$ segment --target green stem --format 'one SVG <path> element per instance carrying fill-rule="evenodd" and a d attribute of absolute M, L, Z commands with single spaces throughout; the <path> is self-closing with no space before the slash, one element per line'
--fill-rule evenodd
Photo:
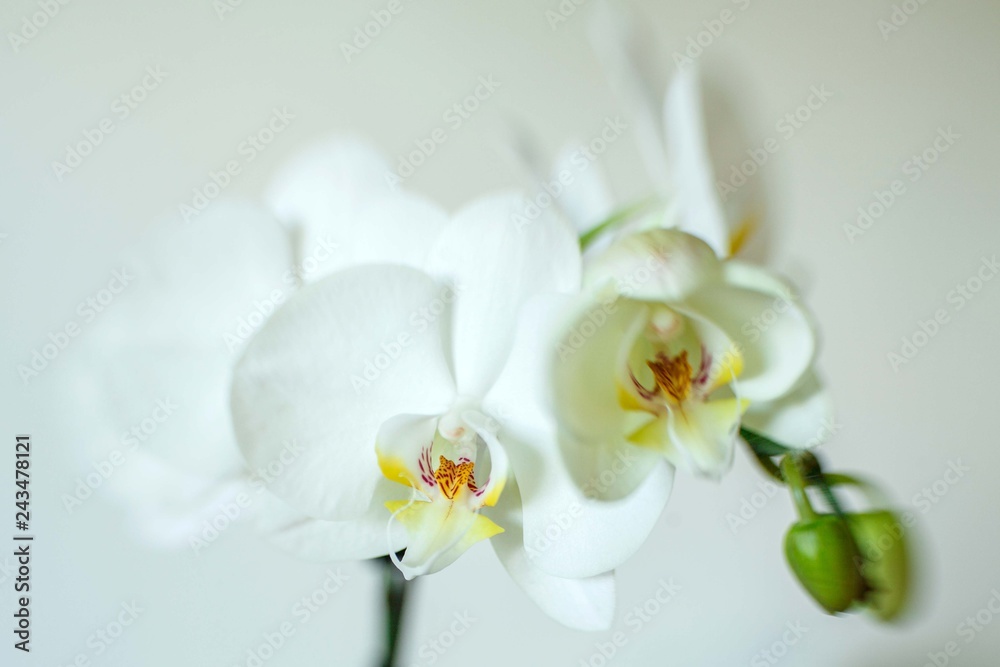
<path fill-rule="evenodd" d="M 800 520 L 805 521 L 815 520 L 817 516 L 809 500 L 805 489 L 806 483 L 801 473 L 796 457 L 792 455 L 786 455 L 781 462 L 781 472 L 792 493 Z"/>
<path fill-rule="evenodd" d="M 386 641 L 381 667 L 396 667 L 396 659 L 403 622 L 405 605 L 409 588 L 408 583 L 388 555 L 379 559 L 383 575 L 383 584 L 385 595 L 385 617 Z"/>
<path fill-rule="evenodd" d="M 811 452 L 795 450 L 747 428 L 741 426 L 740 435 L 749 447 L 755 458 L 767 474 L 780 482 L 789 483 L 784 462 L 780 468 L 771 457 L 783 456 L 787 459 L 793 459 L 806 470 L 803 476 L 798 464 L 794 468 L 803 489 L 807 486 L 817 486 L 833 512 L 841 518 L 845 516 L 842 506 L 832 488 L 836 484 L 861 483 L 846 475 L 832 475 L 824 474 L 816 457 Z M 799 504 L 799 499 L 794 488 L 792 493 L 796 495 L 796 503 Z"/>
<path fill-rule="evenodd" d="M 751 448 L 751 451 L 755 458 L 755 459 L 764 471 L 774 479 L 782 483 L 785 483 L 785 479 L 779 466 L 775 464 L 771 457 L 761 453 Z"/>
<path fill-rule="evenodd" d="M 781 444 L 761 434 L 741 426 L 740 429 L 740 434 L 756 455 L 777 456 L 787 454 L 796 450 Z"/>

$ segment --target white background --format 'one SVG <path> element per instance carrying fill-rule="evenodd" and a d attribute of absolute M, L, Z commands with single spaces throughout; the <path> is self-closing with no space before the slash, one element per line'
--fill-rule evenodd
<path fill-rule="evenodd" d="M 619 108 L 588 43 L 584 7 L 553 28 L 546 13 L 552 2 L 413 1 L 349 64 L 339 47 L 386 2 L 286 2 L 247 0 L 220 19 L 210 0 L 139 3 L 116 0 L 72 0 L 19 50 L 0 44 L 0 220 L 3 297 L 2 438 L 29 431 L 34 436 L 35 583 L 33 652 L 27 661 L 10 647 L 11 580 L 0 585 L 0 664 L 64 665 L 83 652 L 97 665 L 235 665 L 290 613 L 296 601 L 323 583 L 325 567 L 297 563 L 256 538 L 249 526 L 236 525 L 205 553 L 154 550 L 139 540 L 121 500 L 100 492 L 70 516 L 59 500 L 91 466 L 90 453 L 115 447 L 73 416 L 72 346 L 27 387 L 15 369 L 72 316 L 79 301 L 105 285 L 121 251 L 158 217 L 169 216 L 280 106 L 296 119 L 232 184 L 226 194 L 256 197 L 277 164 L 314 138 L 349 130 L 368 137 L 392 160 L 443 123 L 442 113 L 473 91 L 479 76 L 492 75 L 502 86 L 428 161 L 407 184 L 452 208 L 485 191 L 518 183 L 499 147 L 512 119 L 532 129 L 553 152 L 566 140 L 592 137 Z M 728 7 L 736 17 L 698 58 L 714 91 L 721 91 L 744 136 L 736 154 L 779 134 L 775 125 L 807 99 L 811 86 L 825 86 L 834 94 L 754 176 L 770 264 L 799 282 L 824 334 L 821 363 L 836 399 L 841 428 L 825 451 L 837 469 L 865 471 L 882 479 L 901 509 L 914 512 L 921 579 L 917 609 L 908 623 L 887 629 L 860 617 L 826 617 L 801 593 L 782 561 L 780 541 L 793 512 L 780 494 L 735 533 L 726 521 L 763 479 L 742 453 L 722 484 L 680 477 L 669 507 L 646 546 L 620 570 L 618 623 L 629 639 L 611 665 L 761 665 L 759 652 L 780 640 L 787 622 L 800 622 L 808 631 L 779 662 L 786 665 L 920 666 L 952 640 L 961 649 L 950 665 L 994 665 L 1000 646 L 1000 621 L 987 625 L 967 643 L 956 626 L 984 607 L 1000 584 L 997 375 L 1000 279 L 988 282 L 960 311 L 946 297 L 1000 250 L 997 107 L 1000 5 L 986 0 L 929 1 L 888 36 L 877 25 L 894 11 L 889 0 L 825 2 L 754 0 L 744 9 L 727 1 L 683 3 L 629 2 L 658 38 L 659 71 L 666 76 L 673 56 Z M 436 665 L 580 665 L 610 633 L 589 635 L 564 629 L 547 618 L 511 584 L 486 545 L 479 545 L 444 572 L 419 582 L 404 648 L 419 665 L 418 647 L 448 629 L 453 613 L 468 612 L 477 620 Z M 357 562 L 341 567 L 351 580 L 267 665 L 371 665 L 380 634 L 376 569 Z M 51 167 L 152 65 L 168 77 L 79 168 L 58 182 Z M 863 234 L 850 243 L 843 228 L 897 177 L 910 157 L 931 146 L 939 128 L 951 127 L 961 138 Z M 640 195 L 649 187 L 632 141 L 623 139 L 601 159 L 624 198 Z M 886 357 L 942 307 L 951 318 L 910 362 L 893 371 Z M 88 636 L 114 619 L 120 604 L 134 599 L 145 611 L 101 657 L 86 644 Z M 683 590 L 637 633 L 624 621 L 629 611 L 655 594 L 661 578 L 673 579 Z M 955 460 L 971 470 L 923 512 L 913 497 L 940 479 Z M 2 32 L 17 31 L 38 6 L 27 0 L 7 0 L 0 11 Z"/>

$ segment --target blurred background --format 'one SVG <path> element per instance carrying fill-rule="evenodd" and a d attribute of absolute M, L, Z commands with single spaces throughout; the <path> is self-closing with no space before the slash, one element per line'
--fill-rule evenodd
<path fill-rule="evenodd" d="M 648 544 L 619 571 L 619 607 L 614 631 L 590 635 L 564 629 L 539 611 L 510 581 L 484 543 L 451 567 L 417 584 L 403 647 L 406 665 L 925 665 L 990 665 L 1000 650 L 1000 568 L 1000 487 L 991 476 L 998 467 L 996 388 L 1000 294 L 995 255 L 1000 251 L 1000 132 L 997 128 L 1000 4 L 985 0 L 909 0 L 649 2 L 621 2 L 655 38 L 648 63 L 665 85 L 677 57 L 696 59 L 706 82 L 706 111 L 728 143 L 719 178 L 730 178 L 767 142 L 777 147 L 746 179 L 763 227 L 754 249 L 799 285 L 824 334 L 820 362 L 839 409 L 825 455 L 834 468 L 869 473 L 883 481 L 899 509 L 913 514 L 921 582 L 915 611 L 905 623 L 884 628 L 863 617 L 826 617 L 801 591 L 784 564 L 780 541 L 794 513 L 784 491 L 768 496 L 763 477 L 740 450 L 733 472 L 720 483 L 679 477 L 671 502 Z M 72 341 L 37 376 L 24 380 L 17 369 L 70 322 L 89 327 L 77 306 L 109 285 L 123 253 L 159 219 L 182 221 L 180 209 L 230 159 L 242 164 L 222 195 L 257 199 L 278 164 L 312 141 L 335 132 L 369 138 L 394 165 L 437 127 L 448 135 L 405 184 L 451 208 L 484 192 L 523 183 L 505 148 L 514 125 L 529 130 L 552 155 L 569 141 L 586 142 L 623 111 L 588 40 L 590 4 L 585 0 L 276 2 L 272 0 L 181 0 L 165 2 L 7 0 L 0 10 L 6 45 L 0 49 L 0 202 L 0 268 L 3 296 L 0 430 L 12 465 L 14 434 L 31 433 L 34 549 L 32 653 L 14 651 L 9 630 L 0 654 L 4 665 L 245 665 L 271 632 L 290 621 L 296 630 L 263 665 L 372 665 L 381 639 L 379 571 L 368 563 L 302 565 L 261 540 L 248 523 L 237 520 L 205 550 L 150 545 L 124 497 L 106 485 L 70 512 L 63 500 L 146 414 L 99 427 L 75 387 L 85 347 Z M 623 202 L 642 195 L 651 187 L 630 131 L 599 157 Z M 482 76 L 498 84 L 457 126 L 445 114 L 475 91 Z M 13 557 L 0 555 L 0 615 L 13 614 Z M 244 142 L 268 124 L 276 110 L 292 117 L 268 144 L 246 151 Z M 301 601 L 321 590 L 331 571 L 342 583 L 303 620 Z M 366 42 L 356 36 L 391 4 L 399 10 Z M 102 138 L 89 154 L 71 162 L 66 150 L 89 136 Z M 667 604 L 649 603 L 671 580 L 681 589 Z M 169 421 L 149 439 L 171 437 Z M 13 498 L 12 472 L 2 476 Z M 132 476 L 126 461 L 115 476 Z"/>

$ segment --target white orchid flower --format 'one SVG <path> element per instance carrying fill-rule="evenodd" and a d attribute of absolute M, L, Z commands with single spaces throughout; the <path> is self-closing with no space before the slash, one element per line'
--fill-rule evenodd
<path fill-rule="evenodd" d="M 577 292 L 580 284 L 580 253 L 575 233 L 559 219 L 549 214 L 520 229 L 512 220 L 525 203 L 517 196 L 495 196 L 472 203 L 449 219 L 439 210 L 422 235 L 410 231 L 417 217 L 429 218 L 431 209 L 394 208 L 384 216 L 356 220 L 358 238 L 396 248 L 382 255 L 407 258 L 370 261 L 366 256 L 311 284 L 292 297 L 254 337 L 234 372 L 231 409 L 238 440 L 251 469 L 274 459 L 289 438 L 305 450 L 266 486 L 281 502 L 267 520 L 279 543 L 307 557 L 326 560 L 369 558 L 407 550 L 397 565 L 408 579 L 444 568 L 475 544 L 488 539 L 511 576 L 547 613 L 573 628 L 594 629 L 609 626 L 613 607 L 613 569 L 640 546 L 666 501 L 670 486 L 661 477 L 636 499 L 601 508 L 581 497 L 558 456 L 554 431 L 532 431 L 530 416 L 545 409 L 525 392 L 512 391 L 533 338 L 518 330 L 522 306 L 541 295 Z M 574 512 L 571 536 L 537 550 L 539 531 L 553 524 L 552 507 Z M 578 550 L 580 536 L 589 537 L 586 554 Z"/>
<path fill-rule="evenodd" d="M 719 477 L 730 466 L 741 418 L 750 403 L 777 399 L 795 388 L 812 363 L 816 344 L 809 316 L 793 301 L 786 301 L 780 312 L 774 308 L 777 279 L 753 267 L 719 260 L 712 248 L 698 238 L 678 230 L 655 229 L 620 238 L 594 261 L 587 272 L 588 295 L 578 299 L 574 319 L 564 334 L 554 366 L 557 411 L 575 446 L 568 458 L 579 461 L 601 461 L 618 448 L 629 445 L 655 452 L 683 470 Z M 773 313 L 764 325 L 754 326 L 763 313 Z"/>
<path fill-rule="evenodd" d="M 658 92 L 652 65 L 656 45 L 649 32 L 606 3 L 597 4 L 591 22 L 591 39 L 622 102 L 659 201 L 659 206 L 619 206 L 617 213 L 611 213 L 612 194 L 596 163 L 582 173 L 573 172 L 565 150 L 553 167 L 551 181 L 567 169 L 583 187 L 566 187 L 557 204 L 589 240 L 585 263 L 591 284 L 614 273 L 612 265 L 619 263 L 621 278 L 634 280 L 648 260 L 659 266 L 652 248 L 643 248 L 653 236 L 641 235 L 645 230 L 678 229 L 701 239 L 723 262 L 725 281 L 751 292 L 752 298 L 731 306 L 748 318 L 738 328 L 757 345 L 764 336 L 763 330 L 778 326 L 775 321 L 804 313 L 793 290 L 783 280 L 756 266 L 731 258 L 746 241 L 754 217 L 749 203 L 757 196 L 749 185 L 724 204 L 716 191 L 716 178 L 696 67 L 677 68 L 665 96 Z M 725 433 L 742 419 L 742 424 L 791 446 L 814 446 L 834 431 L 831 400 L 811 366 L 783 394 L 755 394 L 754 383 L 737 398 L 732 388 L 746 384 L 747 374 L 735 383 L 728 380 L 743 360 L 744 347 L 736 334 L 710 335 L 709 327 L 685 315 L 686 345 L 678 339 L 666 347 L 675 352 L 645 350 L 652 365 L 639 363 L 640 373 L 646 375 L 642 389 L 669 396 L 654 380 L 664 381 L 691 366 L 696 382 L 676 389 L 686 400 L 668 399 L 678 408 L 663 414 L 678 414 L 680 403 L 695 401 L 686 411 L 714 413 L 721 418 L 715 428 Z M 593 325 L 594 313 L 618 303 L 616 296 L 590 290 L 590 299 L 578 299 L 567 331 L 579 338 L 580 325 Z M 682 451 L 669 454 L 672 460 L 686 460 L 685 467 L 717 473 L 726 468 L 731 446 L 718 446 L 714 458 L 696 463 Z M 675 296 L 668 291 L 643 297 L 647 307 L 659 301 L 668 310 Z M 661 309 L 648 315 L 654 331 L 675 318 Z M 669 416 L 649 427 L 677 431 L 686 423 Z M 656 408 L 640 394 L 637 400 L 648 409 L 663 411 L 663 406 Z M 566 459 L 579 465 L 580 457 L 570 450 Z M 544 174 L 535 157 L 531 170 Z M 589 475 L 584 465 L 578 474 L 584 481 Z M 803 354 L 788 360 L 793 369 Z M 522 155 L 537 155 L 537 151 L 521 150 Z M 628 316 L 616 311 L 610 320 Z M 700 342 L 709 345 L 703 356 Z M 727 336 L 735 347 L 728 350 Z M 622 341 L 607 341 L 613 347 Z M 606 254 L 609 245 L 617 248 Z"/>

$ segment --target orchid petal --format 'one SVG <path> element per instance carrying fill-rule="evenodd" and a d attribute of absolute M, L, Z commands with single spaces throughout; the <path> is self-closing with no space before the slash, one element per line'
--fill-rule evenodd
<path fill-rule="evenodd" d="M 613 7 L 608 3 L 599 3 L 593 13 L 589 33 L 595 51 L 605 70 L 607 78 L 622 101 L 628 116 L 633 119 L 639 149 L 654 188 L 661 192 L 666 191 L 670 172 L 668 157 L 664 151 L 664 142 L 657 103 L 659 97 L 656 86 L 650 82 L 651 76 L 644 68 L 644 63 L 650 61 L 654 47 L 647 31 L 636 26 L 622 10 Z"/>
<path fill-rule="evenodd" d="M 459 500 L 451 502 L 442 500 L 428 501 L 413 499 L 386 503 L 386 507 L 392 512 L 392 520 L 399 523 L 406 529 L 408 537 L 406 553 L 401 561 L 396 562 L 397 566 L 407 579 L 437 572 L 453 562 L 474 544 L 501 533 L 504 529 L 485 516 Z"/>
<path fill-rule="evenodd" d="M 581 236 L 614 213 L 614 201 L 608 181 L 600 164 L 596 162 L 584 162 L 581 167 L 579 158 L 581 154 L 578 148 L 571 145 L 563 149 L 556 159 L 551 176 L 553 183 L 560 183 L 563 190 L 561 194 L 555 195 L 561 209 Z"/>
<path fill-rule="evenodd" d="M 692 401 L 656 420 L 633 435 L 632 440 L 638 444 L 662 449 L 668 461 L 686 472 L 699 473 L 718 478 L 731 467 L 741 415 L 746 409 L 749 401 L 733 398 L 724 398 L 704 402 Z"/>
<path fill-rule="evenodd" d="M 500 436 L 507 451 L 522 498 L 524 542 L 534 566 L 552 575 L 573 578 L 595 576 L 616 568 L 642 545 L 658 518 L 671 492 L 673 470 L 661 457 L 625 443 L 620 421 L 602 429 L 602 433 L 617 433 L 621 445 L 620 456 L 600 442 L 591 442 L 584 446 L 570 440 L 560 441 L 546 369 L 552 367 L 554 332 L 563 318 L 559 316 L 569 298 L 538 297 L 525 308 L 508 365 L 483 402 L 484 408 L 502 421 Z M 601 467 L 590 460 L 605 461 L 593 482 L 583 487 L 566 466 L 575 458 L 584 459 L 593 471 Z M 610 320 L 598 332 L 614 326 Z M 613 388 L 613 377 L 606 380 Z"/>
<path fill-rule="evenodd" d="M 406 495 L 406 490 L 386 482 L 377 486 L 368 510 L 364 514 L 347 521 L 329 521 L 310 517 L 296 510 L 265 490 L 260 490 L 257 525 L 267 540 L 280 548 L 304 560 L 322 562 L 369 559 L 394 553 L 406 547 L 406 534 L 400 525 L 389 523 L 391 513 L 385 508 L 385 502 Z"/>
<path fill-rule="evenodd" d="M 608 572 L 589 577 L 574 579 L 559 577 L 549 574 L 535 565 L 525 550 L 523 529 L 520 520 L 520 499 L 516 484 L 511 486 L 498 508 L 505 511 L 504 518 L 505 531 L 491 540 L 496 555 L 517 585 L 548 615 L 568 627 L 586 631 L 595 631 L 607 629 L 612 625 L 615 605 L 615 585 L 613 573 Z"/>
<path fill-rule="evenodd" d="M 677 196 L 680 201 L 680 228 L 703 239 L 721 257 L 728 257 L 730 246 L 730 232 L 715 187 L 715 176 L 709 155 L 696 70 L 692 68 L 679 68 L 667 92 L 664 107 L 664 115 L 668 153 Z"/>
<path fill-rule="evenodd" d="M 301 228 L 303 248 L 313 248 L 328 235 L 338 237 L 353 224 L 353 216 L 367 205 L 392 193 L 385 176 L 390 170 L 382 157 L 367 142 L 351 137 L 329 137 L 298 152 L 278 169 L 267 189 L 265 199 L 278 219 L 290 227 Z"/>
<path fill-rule="evenodd" d="M 615 285 L 616 291 L 632 298 L 657 302 L 674 302 L 682 300 L 703 285 L 718 282 L 722 274 L 722 265 L 711 248 L 698 238 L 676 230 L 666 229 L 653 229 L 623 237 L 612 244 L 588 266 L 584 282 L 597 290 L 602 286 Z"/>
<path fill-rule="evenodd" d="M 459 393 L 463 395 L 482 396 L 500 373 L 509 350 L 518 313 L 523 303 L 536 294 L 548 292 L 569 292 L 579 287 L 580 263 L 578 242 L 569 225 L 548 210 L 525 226 L 516 219 L 524 209 L 525 201 L 519 196 L 499 195 L 478 200 L 457 213 L 432 252 L 432 273 L 452 286 L 455 291 L 452 330 L 453 359 Z"/>
<path fill-rule="evenodd" d="M 810 317 L 798 305 L 762 292 L 720 283 L 703 288 L 687 299 L 685 305 L 717 325 L 731 338 L 744 356 L 744 368 L 739 383 L 740 395 L 753 401 L 774 399 L 787 392 L 795 385 L 812 363 L 816 349 L 816 338 Z"/>
<path fill-rule="evenodd" d="M 396 414 L 441 414 L 451 403 L 455 391 L 444 354 L 441 320 L 429 323 L 423 330 L 414 330 L 410 315 L 438 297 L 440 286 L 427 275 L 406 267 L 373 265 L 346 270 L 306 287 L 279 310 L 253 340 L 233 373 L 232 412 L 241 449 L 252 467 L 265 465 L 281 452 L 282 443 L 292 442 L 302 452 L 284 466 L 284 472 L 268 484 L 268 489 L 300 511 L 317 518 L 341 521 L 359 516 L 368 509 L 376 485 L 381 478 L 374 449 L 379 425 Z"/>
<path fill-rule="evenodd" d="M 804 375 L 795 388 L 775 401 L 754 403 L 743 417 L 743 425 L 789 447 L 809 448 L 825 443 L 839 428 L 835 421 L 832 398 L 813 369 Z"/>

